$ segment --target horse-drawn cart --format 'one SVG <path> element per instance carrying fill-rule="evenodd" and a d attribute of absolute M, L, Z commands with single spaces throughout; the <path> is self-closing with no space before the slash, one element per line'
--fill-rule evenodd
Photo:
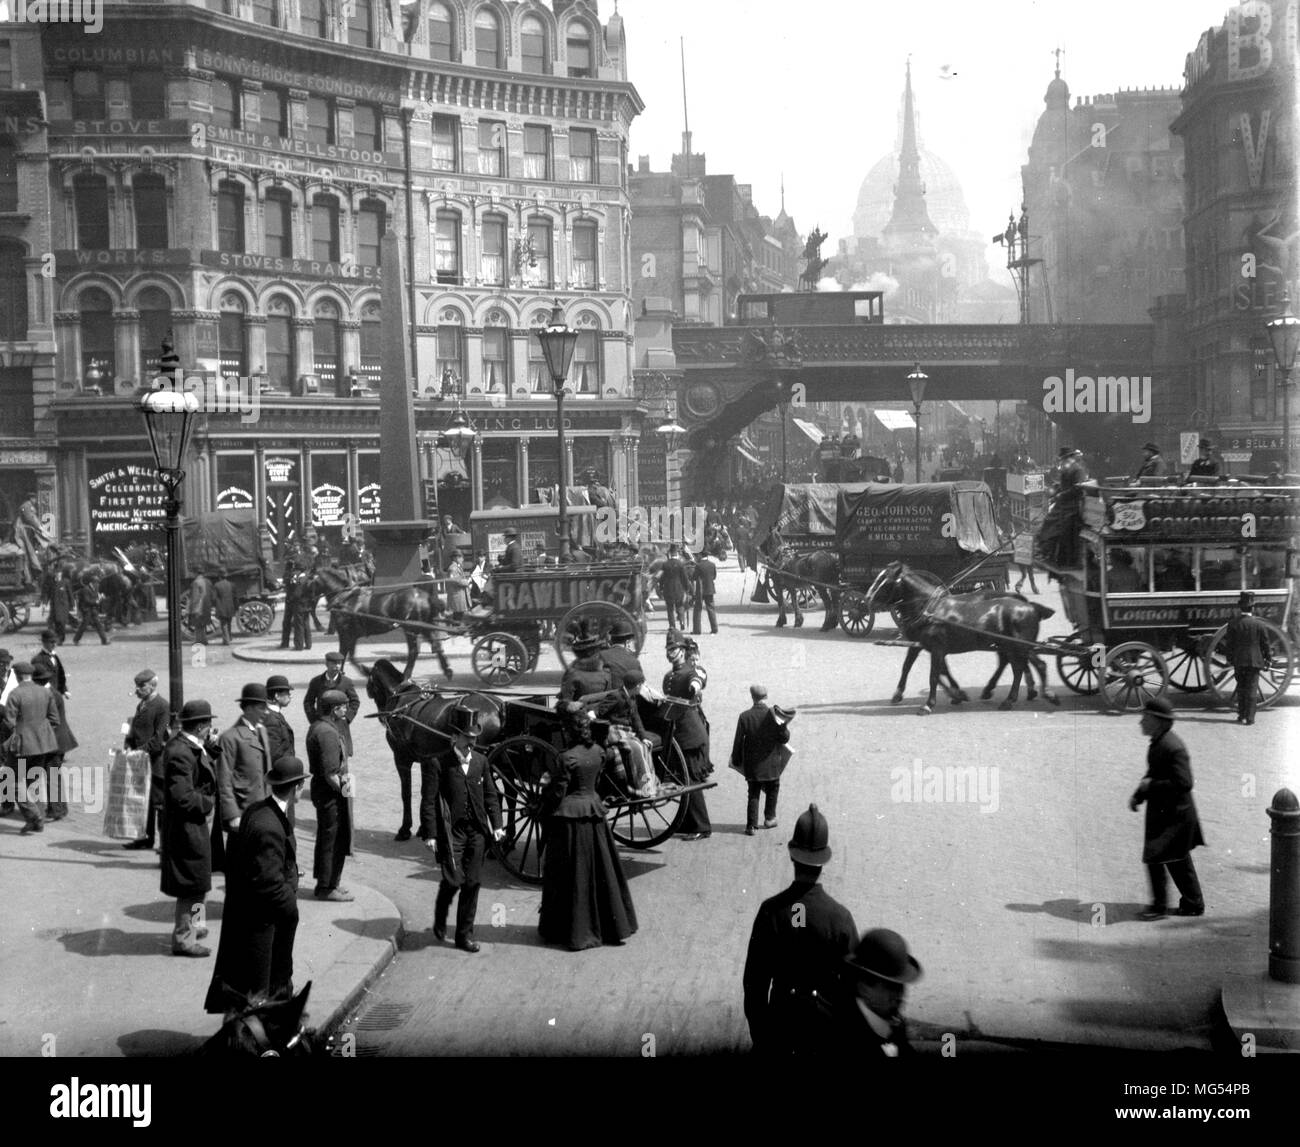
<path fill-rule="evenodd" d="M 17 544 L 2 544 L 0 548 L 0 634 L 18 630 L 29 621 L 31 610 L 39 606 L 40 597 L 38 585 L 28 579 L 28 564 L 25 551 Z"/>
<path fill-rule="evenodd" d="M 269 556 L 264 550 L 258 520 L 253 510 L 225 510 L 202 514 L 185 521 L 183 533 L 186 577 L 191 580 L 201 573 L 214 581 L 224 573 L 233 584 L 237 603 L 235 621 L 242 632 L 255 635 L 266 633 L 272 628 L 278 606 L 283 604 L 284 596 L 277 581 L 269 572 Z M 180 603 L 182 626 L 188 638 L 194 636 L 187 589 L 182 595 Z M 216 626 L 213 622 L 207 631 L 210 636 Z"/>

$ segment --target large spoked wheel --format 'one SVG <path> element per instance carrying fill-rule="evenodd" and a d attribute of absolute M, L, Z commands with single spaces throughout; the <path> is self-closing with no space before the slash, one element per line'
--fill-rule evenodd
<path fill-rule="evenodd" d="M 874 613 L 866 596 L 855 591 L 846 590 L 841 592 L 839 616 L 841 626 L 847 635 L 857 638 L 865 638 L 873 631 L 875 618 Z"/>
<path fill-rule="evenodd" d="M 668 839 L 677 831 L 686 813 L 686 798 L 679 790 L 689 782 L 684 756 L 674 738 L 654 752 L 654 764 L 661 795 L 653 800 L 641 800 L 615 806 L 611 813 L 610 826 L 616 840 L 626 846 L 639 849 L 655 847 Z"/>
<path fill-rule="evenodd" d="M 9 609 L 4 602 L 0 602 L 0 633 L 5 633 L 10 631 L 12 626 L 12 616 Z"/>
<path fill-rule="evenodd" d="M 1097 667 L 1093 651 L 1089 647 L 1083 652 L 1061 652 L 1056 655 L 1057 670 L 1062 682 L 1072 691 L 1081 695 L 1094 695 L 1099 691 L 1101 675 Z M 1050 644 L 1077 646 L 1084 642 L 1084 634 L 1077 632 L 1067 637 L 1048 639 Z"/>
<path fill-rule="evenodd" d="M 542 883 L 544 844 L 541 811 L 546 778 L 554 773 L 558 765 L 559 753 L 550 743 L 531 736 L 516 736 L 496 745 L 489 754 L 488 761 L 500 800 L 505 836 L 492 847 L 503 866 L 513 875 L 529 883 Z"/>
<path fill-rule="evenodd" d="M 1265 631 L 1271 654 L 1268 666 L 1261 669 L 1256 684 L 1257 708 L 1266 708 L 1275 703 L 1287 690 L 1293 677 L 1295 666 L 1294 648 L 1289 638 L 1279 627 L 1264 619 L 1258 619 Z M 1233 704 L 1237 688 L 1236 673 L 1225 649 L 1227 625 L 1216 632 L 1205 653 L 1205 675 L 1214 702 L 1219 705 Z"/>
<path fill-rule="evenodd" d="M 1188 637 L 1185 643 L 1165 656 L 1169 672 L 1171 686 L 1178 691 L 1189 693 L 1203 692 L 1207 687 L 1203 642 Z"/>
<path fill-rule="evenodd" d="M 275 607 L 270 603 L 260 598 L 243 602 L 237 608 L 236 621 L 242 631 L 250 634 L 259 635 L 267 632 L 271 629 L 275 615 Z"/>
<path fill-rule="evenodd" d="M 6 607 L 7 617 L 2 628 L 3 631 L 18 631 L 30 621 L 30 610 L 27 604 L 19 602 L 15 603 L 11 602 Z"/>
<path fill-rule="evenodd" d="M 1169 672 L 1165 660 L 1156 648 L 1144 642 L 1126 642 L 1109 651 L 1106 656 L 1101 684 L 1101 691 L 1106 707 L 1126 713 L 1139 710 L 1149 701 L 1162 695 L 1169 686 Z"/>
<path fill-rule="evenodd" d="M 199 636 L 190 621 L 189 604 L 189 590 L 182 592 L 178 607 L 180 611 L 180 621 L 182 632 L 187 638 L 194 640 Z M 219 632 L 215 620 L 210 620 L 206 628 L 204 636 L 209 637 Z"/>
<path fill-rule="evenodd" d="M 640 653 L 644 640 L 644 628 L 628 610 L 612 602 L 594 601 L 575 606 L 564 615 L 557 627 L 555 639 L 555 648 L 563 666 L 567 668 L 574 659 L 572 643 L 585 624 L 589 628 L 595 629 L 601 637 L 606 639 L 615 621 L 624 621 L 636 631 L 635 653 Z"/>
<path fill-rule="evenodd" d="M 529 663 L 529 653 L 523 642 L 513 634 L 505 632 L 491 632 L 479 638 L 473 646 L 471 657 L 472 668 L 480 680 L 488 686 L 509 686 L 526 671 Z"/>

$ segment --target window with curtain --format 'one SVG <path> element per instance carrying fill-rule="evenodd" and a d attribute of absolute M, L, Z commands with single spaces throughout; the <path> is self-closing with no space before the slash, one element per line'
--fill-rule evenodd
<path fill-rule="evenodd" d="M 140 364 L 140 379 L 146 379 L 156 375 L 160 361 L 162 341 L 172 327 L 171 305 L 169 297 L 161 288 L 147 287 L 140 291 L 137 297 L 136 306 L 139 316 Z"/>
<path fill-rule="evenodd" d="M 243 300 L 237 294 L 229 293 L 222 298 L 218 324 L 219 372 L 222 377 L 231 376 L 244 377 L 248 375 L 247 339 L 245 323 L 245 308 Z"/>
<path fill-rule="evenodd" d="M 312 207 L 312 245 L 313 259 L 326 262 L 337 262 L 339 258 L 339 210 L 337 200 L 329 196 L 318 195 L 313 198 Z"/>
<path fill-rule="evenodd" d="M 593 75 L 592 64 L 592 46 L 590 29 L 582 21 L 570 21 L 566 31 L 566 56 L 569 76 L 576 78 L 588 78 Z"/>
<path fill-rule="evenodd" d="M 322 145 L 333 145 L 335 141 L 332 101 L 322 97 L 310 96 L 307 101 L 308 121 L 308 137 L 310 141 Z"/>
<path fill-rule="evenodd" d="M 528 385 L 531 392 L 541 394 L 550 394 L 553 390 L 553 384 L 547 367 L 545 358 L 537 332 L 538 328 L 534 327 L 528 337 Z"/>
<path fill-rule="evenodd" d="M 588 183 L 595 182 L 595 133 L 586 129 L 571 129 L 570 134 L 570 181 Z"/>
<path fill-rule="evenodd" d="M 225 252 L 243 253 L 245 249 L 244 211 L 245 205 L 244 185 L 233 181 L 223 181 L 219 184 L 217 211 L 218 233 L 218 249 Z"/>
<path fill-rule="evenodd" d="M 16 243 L 0 241 L 0 340 L 24 340 L 28 338 L 27 273 L 24 264 L 24 249 Z"/>
<path fill-rule="evenodd" d="M 525 73 L 536 74 L 544 74 L 546 69 L 545 49 L 546 39 L 544 27 L 539 17 L 531 15 L 525 17 L 521 23 L 521 55 L 522 69 Z"/>
<path fill-rule="evenodd" d="M 162 175 L 154 173 L 139 173 L 132 179 L 132 195 L 134 207 L 137 247 L 141 249 L 165 249 L 169 246 L 167 202 L 165 181 Z"/>
<path fill-rule="evenodd" d="M 83 380 L 93 362 L 109 379 L 116 377 L 115 324 L 112 313 L 112 301 L 106 293 L 98 289 L 88 289 L 81 293 L 78 300 L 79 326 L 81 341 L 81 376 Z"/>
<path fill-rule="evenodd" d="M 524 129 L 524 161 L 523 177 L 531 179 L 549 179 L 550 133 L 547 127 L 527 124 Z"/>
<path fill-rule="evenodd" d="M 265 365 L 268 381 L 273 388 L 287 391 L 295 374 L 296 366 L 293 332 L 291 323 L 292 311 L 289 303 L 282 299 L 275 299 L 269 305 L 265 328 L 266 348 L 266 360 Z"/>
<path fill-rule="evenodd" d="M 94 174 L 74 176 L 74 204 L 77 221 L 78 246 L 84 249 L 104 249 L 110 247 L 110 237 L 107 180 L 105 176 Z"/>
<path fill-rule="evenodd" d="M 383 149 L 383 122 L 381 112 L 371 104 L 357 104 L 354 109 L 354 139 L 357 148 L 381 153 Z"/>
<path fill-rule="evenodd" d="M 434 170 L 458 171 L 458 146 L 460 123 L 455 117 L 436 115 L 432 117 L 432 166 Z"/>
<path fill-rule="evenodd" d="M 283 189 L 272 188 L 267 191 L 264 204 L 264 254 L 276 257 L 291 257 L 293 253 L 292 246 L 292 201 L 290 193 Z"/>
<path fill-rule="evenodd" d="M 525 265 L 523 272 L 524 281 L 530 286 L 543 287 L 552 287 L 552 226 L 549 220 L 535 217 L 528 221 L 528 236 L 532 251 L 533 265 Z"/>
<path fill-rule="evenodd" d="M 103 77 L 100 71 L 80 69 L 72 72 L 72 114 L 74 119 L 104 119 L 106 114 L 106 108 Z"/>
<path fill-rule="evenodd" d="M 19 210 L 17 163 L 17 149 L 11 138 L 0 138 L 0 212 L 15 212 Z"/>
<path fill-rule="evenodd" d="M 384 204 L 371 200 L 366 200 L 361 203 L 357 218 L 357 261 L 360 266 L 375 267 L 380 266 L 380 242 L 386 227 L 386 210 Z"/>
<path fill-rule="evenodd" d="M 597 250 L 597 228 L 594 222 L 576 222 L 573 228 L 573 287 L 578 288 L 596 288 L 598 281 Z"/>
<path fill-rule="evenodd" d="M 142 119 L 167 119 L 166 78 L 161 70 L 133 70 L 129 77 L 130 100 L 132 117 Z"/>
<path fill-rule="evenodd" d="M 377 384 L 382 375 L 382 355 L 383 351 L 381 317 L 379 306 L 371 303 L 362 311 L 360 333 L 360 372 L 363 379 L 369 386 Z"/>
<path fill-rule="evenodd" d="M 490 285 L 505 285 L 505 267 L 506 221 L 504 217 L 491 215 L 485 217 L 482 224 L 482 246 L 480 256 L 480 282 Z"/>
<path fill-rule="evenodd" d="M 598 394 L 600 387 L 598 351 L 599 343 L 597 330 L 587 329 L 580 331 L 576 345 L 569 376 L 569 383 L 575 394 Z"/>
<path fill-rule="evenodd" d="M 211 125 L 216 127 L 237 129 L 241 126 L 238 105 L 238 93 L 234 84 L 230 81 L 215 76 L 211 83 L 211 102 L 212 106 Z"/>
<path fill-rule="evenodd" d="M 301 34 L 324 38 L 328 36 L 326 20 L 326 6 L 324 0 L 300 0 L 300 30 Z"/>
<path fill-rule="evenodd" d="M 509 389 L 509 372 L 508 363 L 509 333 L 507 327 L 484 327 L 482 338 L 482 366 L 484 390 L 488 393 L 507 393 Z"/>
<path fill-rule="evenodd" d="M 502 176 L 505 170 L 506 124 L 498 121 L 480 121 L 478 128 L 478 174 Z"/>
<path fill-rule="evenodd" d="M 500 68 L 500 30 L 497 16 L 486 8 L 480 8 L 474 18 L 474 29 L 475 62 L 478 67 L 493 68 Z"/>
<path fill-rule="evenodd" d="M 455 393 L 462 393 L 464 379 L 463 348 L 462 328 L 458 325 L 442 324 L 437 327 L 437 343 L 436 366 L 437 386 L 442 389 L 449 378 L 454 380 Z"/>
<path fill-rule="evenodd" d="M 265 86 L 261 96 L 261 126 L 263 131 L 269 134 L 273 133 L 284 139 L 289 139 L 291 132 L 290 100 L 287 89 Z"/>
<path fill-rule="evenodd" d="M 348 24 L 347 39 L 348 43 L 357 46 L 368 47 L 372 46 L 372 29 L 373 17 L 371 0 L 350 0 L 350 8 L 348 12 Z"/>
<path fill-rule="evenodd" d="M 450 9 L 441 2 L 430 3 L 428 20 L 430 55 L 433 60 L 453 61 L 453 25 Z"/>
<path fill-rule="evenodd" d="M 455 212 L 439 210 L 435 218 L 435 270 L 437 283 L 457 286 L 461 281 L 460 236 L 460 215 Z"/>
<path fill-rule="evenodd" d="M 323 300 L 314 307 L 313 344 L 313 370 L 320 378 L 322 391 L 336 391 L 340 369 L 339 308 L 332 300 Z"/>

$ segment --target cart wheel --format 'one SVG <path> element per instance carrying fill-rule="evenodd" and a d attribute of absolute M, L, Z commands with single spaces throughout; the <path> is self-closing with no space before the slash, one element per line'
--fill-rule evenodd
<path fill-rule="evenodd" d="M 799 605 L 802 610 L 809 610 L 819 607 L 823 604 L 819 593 L 813 586 L 802 585 L 797 589 Z"/>
<path fill-rule="evenodd" d="M 532 736 L 521 735 L 510 738 L 495 746 L 488 755 L 488 762 L 500 799 L 505 837 L 491 845 L 499 860 L 511 874 L 529 883 L 540 884 L 542 880 L 544 842 L 541 809 L 545 775 L 555 775 L 560 753 L 548 742 Z"/>
<path fill-rule="evenodd" d="M 1100 674 L 1094 662 L 1091 647 L 1081 654 L 1062 652 L 1056 655 L 1057 670 L 1062 682 L 1073 692 L 1083 695 L 1094 695 L 1099 691 Z M 1065 638 L 1048 638 L 1049 644 L 1077 645 L 1083 643 L 1083 633 L 1077 632 Z"/>
<path fill-rule="evenodd" d="M 638 633 L 634 651 L 639 655 L 644 641 L 644 628 L 630 612 L 615 603 L 603 601 L 591 601 L 574 607 L 565 614 L 556 628 L 555 647 L 562 664 L 567 668 L 573 659 L 572 642 L 580 631 L 584 621 L 591 627 L 595 628 L 602 637 L 606 637 L 614 622 L 619 620 L 626 621 Z"/>
<path fill-rule="evenodd" d="M 480 637 L 473 646 L 471 663 L 475 673 L 484 684 L 490 686 L 509 686 L 525 672 L 529 659 L 529 653 L 522 641 L 514 635 L 506 632 L 493 632 Z"/>
<path fill-rule="evenodd" d="M 539 662 L 541 650 L 541 645 L 538 636 L 534 634 L 525 639 L 524 642 L 528 655 L 528 664 L 527 668 L 529 672 L 535 671 Z"/>
<path fill-rule="evenodd" d="M 1295 666 L 1294 650 L 1291 641 L 1279 627 L 1264 619 L 1258 619 L 1264 630 L 1272 653 L 1268 666 L 1260 670 L 1256 687 L 1258 708 L 1267 708 L 1276 702 L 1287 690 L 1293 677 Z M 1205 675 L 1214 703 L 1225 706 L 1233 704 L 1237 686 L 1234 667 L 1223 649 L 1228 626 L 1224 625 L 1214 635 L 1205 653 Z"/>
<path fill-rule="evenodd" d="M 611 810 L 610 827 L 616 840 L 626 846 L 639 849 L 653 848 L 669 839 L 678 829 L 686 813 L 686 798 L 678 790 L 690 782 L 684 756 L 675 739 L 671 739 L 654 753 L 655 772 L 664 796 L 650 800 L 642 800 L 632 804 L 620 805 Z"/>
<path fill-rule="evenodd" d="M 252 634 L 260 634 L 268 632 L 272 626 L 275 614 L 274 606 L 268 602 L 260 599 L 256 599 L 243 602 L 237 607 L 236 620 L 242 631 Z"/>
<path fill-rule="evenodd" d="M 30 618 L 29 605 L 22 603 L 8 603 L 7 608 L 8 618 L 5 628 L 9 631 L 17 631 L 29 622 Z"/>
<path fill-rule="evenodd" d="M 1207 688 L 1204 654 L 1200 646 L 1194 639 L 1188 638 L 1188 644 L 1182 645 L 1169 653 L 1166 658 L 1169 671 L 1170 683 L 1174 689 L 1188 693 L 1202 692 Z"/>
<path fill-rule="evenodd" d="M 1164 659 L 1156 648 L 1144 642 L 1126 642 L 1108 651 L 1101 686 L 1104 703 L 1109 709 L 1131 712 L 1139 710 L 1150 700 L 1160 696 L 1166 691 L 1169 683 L 1169 671 Z"/>
<path fill-rule="evenodd" d="M 180 623 L 183 634 L 190 640 L 194 640 L 197 635 L 189 619 L 189 590 L 182 592 L 178 608 L 180 612 Z M 218 632 L 218 628 L 214 620 L 207 625 L 206 636 L 210 637 Z"/>
<path fill-rule="evenodd" d="M 846 591 L 841 592 L 840 611 L 840 623 L 845 633 L 854 638 L 866 638 L 874 629 L 874 614 L 866 596 L 855 591 Z"/>

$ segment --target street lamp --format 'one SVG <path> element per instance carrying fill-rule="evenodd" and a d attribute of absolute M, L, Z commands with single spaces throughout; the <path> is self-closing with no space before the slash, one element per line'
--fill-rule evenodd
<path fill-rule="evenodd" d="M 1278 369 L 1281 373 L 1283 448 L 1285 473 L 1292 473 L 1290 446 L 1290 400 L 1291 376 L 1300 346 L 1300 319 L 1291 313 L 1288 301 L 1283 314 L 1267 323 L 1266 326 Z"/>
<path fill-rule="evenodd" d="M 565 458 L 566 454 L 563 409 L 566 380 L 580 333 L 569 328 L 565 321 L 560 301 L 556 299 L 548 322 L 537 334 L 547 368 L 551 376 L 557 405 L 558 487 L 558 511 L 557 530 L 562 551 L 568 539 L 567 514 L 567 488 Z"/>
<path fill-rule="evenodd" d="M 920 424 L 921 408 L 929 376 L 922 372 L 917 362 L 913 371 L 906 377 L 914 407 L 915 437 L 915 479 L 916 483 L 921 483 L 921 428 Z"/>
<path fill-rule="evenodd" d="M 180 614 L 180 567 L 179 536 L 182 506 L 181 489 L 185 476 L 184 465 L 199 404 L 195 393 L 163 388 L 146 392 L 139 398 L 138 407 L 144 417 L 158 476 L 166 491 L 165 516 L 167 574 L 169 701 L 174 725 L 178 722 L 183 700 L 183 679 Z"/>

